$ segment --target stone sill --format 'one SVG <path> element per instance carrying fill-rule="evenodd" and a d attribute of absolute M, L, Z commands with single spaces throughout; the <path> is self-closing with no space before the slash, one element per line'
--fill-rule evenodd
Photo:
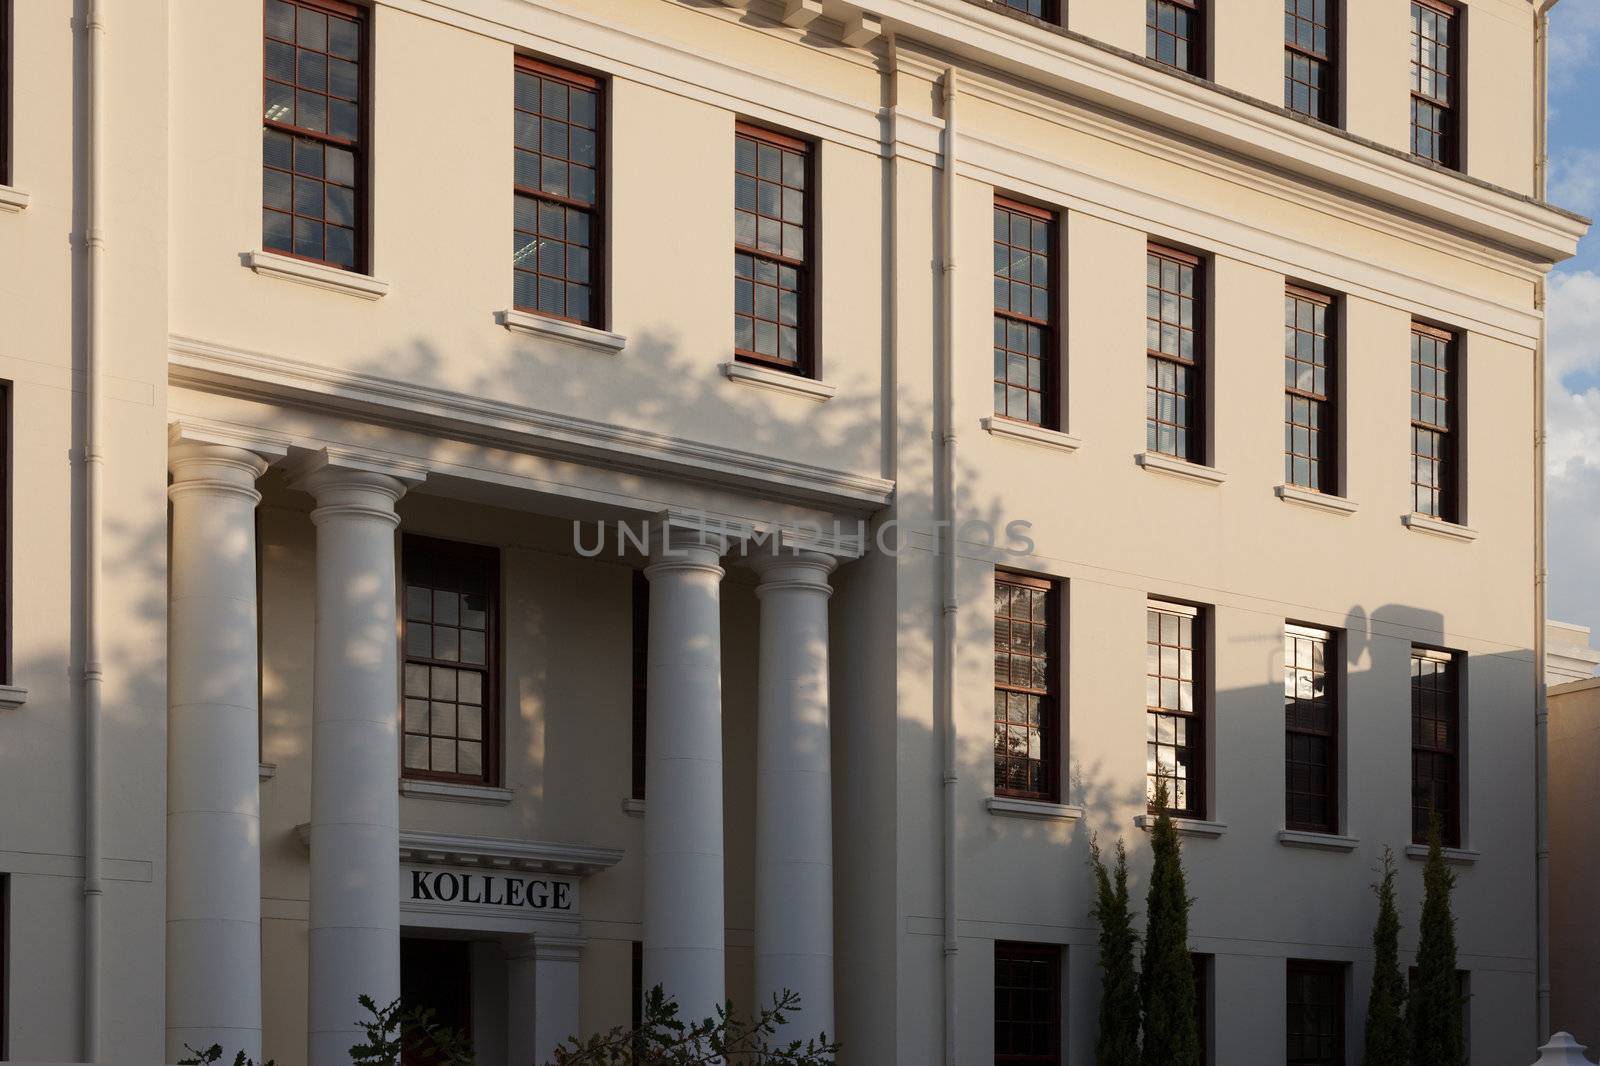
<path fill-rule="evenodd" d="M 488 805 L 505 805 L 510 803 L 514 794 L 512 789 L 435 781 L 400 779 L 399 790 L 402 795 L 416 798 Z"/>
<path fill-rule="evenodd" d="M 1083 806 L 1067 804 L 1007 797 L 991 797 L 986 800 L 987 810 L 993 815 L 1055 820 L 1079 820 L 1085 815 Z"/>
<path fill-rule="evenodd" d="M 1355 513 L 1359 507 L 1355 502 L 1343 497 L 1318 492 L 1287 484 L 1281 484 L 1275 487 L 1275 493 L 1281 499 L 1287 502 L 1317 509 L 1340 516 L 1347 516 Z"/>
<path fill-rule="evenodd" d="M 555 340 L 575 345 L 603 355 L 615 355 L 626 347 L 626 337 L 615 333 L 519 310 L 501 310 L 494 313 L 495 321 L 510 332 Z"/>
<path fill-rule="evenodd" d="M 366 300 L 377 300 L 387 294 L 390 285 L 387 281 L 335 267 L 268 251 L 254 250 L 244 254 L 244 264 L 259 275 L 273 277 L 329 291 L 338 292 Z"/>
<path fill-rule="evenodd" d="M 1226 481 L 1228 474 L 1213 467 L 1193 463 L 1158 453 L 1144 452 L 1135 456 L 1135 461 L 1147 471 L 1176 477 L 1203 484 L 1220 485 Z"/>
<path fill-rule="evenodd" d="M 1328 833 L 1292 830 L 1278 831 L 1277 838 L 1278 842 L 1285 846 L 1347 853 L 1355 850 L 1359 845 L 1359 839 L 1351 837 Z"/>
<path fill-rule="evenodd" d="M 14 213 L 24 211 L 28 206 L 31 199 L 30 194 L 23 190 L 8 185 L 0 185 L 0 211 Z"/>
<path fill-rule="evenodd" d="M 1042 427 L 1030 423 L 997 416 L 980 418 L 980 424 L 984 430 L 996 437 L 1006 437 L 1030 444 L 1067 452 L 1076 451 L 1082 444 L 1082 439 L 1063 432 Z"/>
<path fill-rule="evenodd" d="M 25 687 L 9 685 L 0 685 L 0 710 L 14 710 L 20 708 L 27 701 L 28 691 Z"/>
<path fill-rule="evenodd" d="M 788 393 L 820 403 L 831 399 L 837 391 L 836 386 L 789 373 L 742 362 L 734 361 L 721 364 L 721 371 L 730 381 L 753 387 Z"/>
<path fill-rule="evenodd" d="M 1228 831 L 1227 823 L 1206 820 L 1172 817 L 1171 821 L 1175 829 L 1181 834 L 1213 838 L 1219 837 Z M 1149 830 L 1153 828 L 1158 817 L 1149 813 L 1134 817 L 1134 823 L 1138 828 Z"/>
<path fill-rule="evenodd" d="M 631 817 L 643 818 L 646 810 L 645 800 L 631 797 L 622 800 L 620 806 L 623 813 Z"/>
<path fill-rule="evenodd" d="M 1478 532 L 1470 528 L 1456 523 L 1447 522 L 1414 513 L 1401 516 L 1401 521 L 1409 530 L 1463 542 L 1469 542 L 1477 539 Z"/>
<path fill-rule="evenodd" d="M 1446 864 L 1461 865 L 1470 865 L 1476 863 L 1481 856 L 1480 852 L 1467 849 L 1446 847 L 1441 850 Z M 1405 853 L 1408 858 L 1422 861 L 1426 860 L 1428 853 L 1428 846 L 1419 844 L 1408 844 L 1405 848 Z"/>

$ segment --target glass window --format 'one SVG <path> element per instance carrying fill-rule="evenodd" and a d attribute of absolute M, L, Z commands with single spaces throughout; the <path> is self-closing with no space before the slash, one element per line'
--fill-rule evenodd
<path fill-rule="evenodd" d="M 1413 323 L 1411 334 L 1411 415 L 1413 510 L 1418 514 L 1451 522 L 1459 521 L 1456 507 L 1457 453 L 1455 428 L 1457 371 L 1455 356 L 1455 340 L 1450 333 Z"/>
<path fill-rule="evenodd" d="M 1160 63 L 1191 74 L 1204 75 L 1203 0 L 1146 0 L 1146 56 Z"/>
<path fill-rule="evenodd" d="M 1321 293 L 1290 287 L 1285 294 L 1285 480 L 1289 484 L 1329 494 L 1338 493 L 1336 442 L 1337 421 L 1333 398 L 1336 386 L 1333 299 Z"/>
<path fill-rule="evenodd" d="M 994 209 L 994 411 L 998 415 L 1055 429 L 1055 367 L 1056 359 L 1054 242 L 1056 223 L 1049 212 L 997 197 Z"/>
<path fill-rule="evenodd" d="M 1286 738 L 1286 826 L 1291 829 L 1332 833 L 1338 828 L 1337 763 L 1337 641 L 1329 631 L 1288 624 L 1284 637 L 1284 691 Z"/>
<path fill-rule="evenodd" d="M 1434 0 L 1411 0 L 1411 152 L 1417 156 L 1451 167 L 1458 165 L 1456 102 L 1459 90 L 1456 84 L 1457 9 Z"/>
<path fill-rule="evenodd" d="M 520 57 L 516 61 L 514 101 L 514 175 L 513 298 L 516 309 L 596 327 L 601 321 L 602 144 L 602 83 L 589 76 Z"/>
<path fill-rule="evenodd" d="M 632 785 L 631 794 L 634 799 L 645 800 L 647 750 L 646 745 L 648 679 L 649 582 L 643 571 L 634 571 L 632 583 L 632 740 L 631 745 Z"/>
<path fill-rule="evenodd" d="M 1338 42 L 1334 18 L 1339 0 L 1285 0 L 1285 71 L 1284 86 L 1285 108 L 1330 123 L 1336 122 L 1336 74 L 1335 55 Z"/>
<path fill-rule="evenodd" d="M 1059 762 L 1057 726 L 1059 702 L 1058 652 L 1059 632 L 1059 590 L 1051 581 L 997 572 L 995 588 L 995 645 L 994 736 L 996 794 L 1049 801 L 1058 800 Z"/>
<path fill-rule="evenodd" d="M 402 763 L 405 776 L 438 778 L 490 785 L 498 781 L 498 553 L 493 549 L 408 535 L 404 542 L 403 740 Z"/>
<path fill-rule="evenodd" d="M 365 270 L 366 161 L 364 157 L 365 97 L 365 14 L 361 8 L 328 0 L 265 0 L 263 159 L 263 244 L 266 249 L 351 270 Z"/>
<path fill-rule="evenodd" d="M 735 350 L 740 359 L 806 375 L 813 373 L 809 279 L 810 241 L 815 222 L 811 186 L 811 148 L 805 141 L 740 123 L 735 132 Z"/>
<path fill-rule="evenodd" d="M 1459 770 L 1461 694 L 1459 684 L 1459 658 L 1453 653 L 1413 646 L 1411 657 L 1412 777 L 1412 836 L 1415 843 L 1426 843 L 1431 814 L 1438 814 L 1443 845 L 1449 847 L 1460 847 Z"/>
<path fill-rule="evenodd" d="M 995 947 L 995 1066 L 1059 1066 L 1061 1059 L 1061 947 L 1054 945 L 1007 942 L 996 942 Z"/>
<path fill-rule="evenodd" d="M 1290 1066 L 1341 1066 L 1344 1062 L 1344 964 L 1315 961 L 1289 960 L 1287 964 L 1286 1017 L 1287 1041 L 1286 1063 Z"/>
<path fill-rule="evenodd" d="M 1053 22 L 1057 20 L 1057 5 L 1056 0 L 1000 0 L 1005 6 L 1017 11 L 1042 19 Z"/>
<path fill-rule="evenodd" d="M 1204 460 L 1199 419 L 1201 399 L 1201 375 L 1204 359 L 1204 334 L 1201 323 L 1203 273 L 1201 260 L 1189 254 L 1152 245 L 1147 253 L 1147 450 L 1195 462 Z"/>
<path fill-rule="evenodd" d="M 1203 650 L 1197 609 L 1153 600 L 1147 607 L 1147 801 L 1154 806 L 1159 782 L 1167 785 L 1169 808 L 1174 815 L 1204 817 L 1201 777 L 1203 762 L 1203 715 L 1198 681 Z"/>

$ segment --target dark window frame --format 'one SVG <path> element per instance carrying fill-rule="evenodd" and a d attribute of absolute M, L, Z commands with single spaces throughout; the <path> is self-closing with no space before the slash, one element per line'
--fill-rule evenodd
<path fill-rule="evenodd" d="M 1208 463 L 1210 448 L 1207 440 L 1208 364 L 1209 349 L 1208 316 L 1210 261 L 1208 257 L 1150 240 L 1146 248 L 1147 269 L 1146 424 L 1146 451 L 1201 465 Z M 1193 277 L 1191 326 L 1166 321 L 1163 309 L 1158 309 L 1159 317 L 1151 318 L 1148 302 L 1152 288 L 1148 278 L 1150 259 L 1190 269 Z M 1150 347 L 1149 326 L 1175 326 L 1179 331 L 1180 353 L 1170 353 Z M 1158 381 L 1149 381 L 1152 365 L 1159 376 L 1161 365 L 1169 365 L 1187 372 L 1190 382 L 1187 390 L 1169 389 Z M 1188 413 L 1187 421 L 1178 421 L 1175 412 L 1173 421 L 1162 419 L 1158 401 L 1163 394 L 1185 400 Z M 1164 425 L 1187 434 L 1187 447 L 1169 452 L 1159 446 L 1160 429 Z M 1181 340 L 1185 327 L 1192 336 L 1191 357 L 1186 360 L 1181 353 Z M 1166 290 L 1164 269 L 1163 278 L 1156 288 L 1158 300 L 1169 292 L 1181 298 L 1181 280 L 1179 291 Z M 1152 391 L 1156 393 L 1157 407 L 1153 414 L 1149 408 Z"/>
<path fill-rule="evenodd" d="M 997 326 L 1003 321 L 1038 328 L 1042 334 L 1040 353 L 1040 381 L 1038 391 L 1025 386 L 1029 392 L 1037 391 L 1042 399 L 1040 421 L 1004 413 L 997 396 L 995 416 L 1052 430 L 1060 430 L 1062 401 L 1061 312 L 1061 251 L 1062 229 L 1059 212 L 998 194 L 994 198 L 994 211 L 1022 216 L 1046 226 L 1046 317 L 1042 319 L 1032 315 L 1014 311 L 1008 305 L 1002 309 L 997 298 L 994 310 Z M 1004 389 L 1010 386 L 1004 367 L 997 367 L 994 382 L 997 389 Z M 995 236 L 994 245 L 997 256 L 1002 247 L 1015 250 L 1008 237 L 1005 245 Z M 1002 345 L 997 336 L 995 352 L 1013 353 L 1009 345 Z M 994 274 L 997 290 L 1002 276 Z M 1028 288 L 1038 288 L 1029 281 Z M 1006 283 L 1015 285 L 1008 276 Z"/>
<path fill-rule="evenodd" d="M 0 0 L 0 185 L 10 185 L 14 180 L 12 172 L 13 141 L 15 130 L 12 83 L 13 73 L 12 51 L 13 45 L 13 6 L 10 0 Z M 4 1032 L 0 1031 L 0 1041 Z"/>
<path fill-rule="evenodd" d="M 1431 771 L 1425 779 L 1419 772 L 1422 764 L 1445 767 L 1444 786 L 1450 809 L 1439 812 L 1442 846 L 1460 848 L 1462 837 L 1463 776 L 1462 763 L 1464 750 L 1462 725 L 1466 710 L 1465 653 L 1415 644 L 1410 655 L 1410 698 L 1412 773 L 1412 844 L 1426 844 L 1430 810 L 1438 809 L 1430 794 L 1423 803 L 1423 784 L 1436 785 L 1440 777 Z M 1444 726 L 1449 743 L 1421 743 L 1425 723 L 1429 721 L 1419 700 L 1421 694 L 1419 662 L 1443 664 L 1444 670 L 1433 670 L 1434 676 L 1444 676 L 1449 686 L 1448 698 L 1440 709 L 1445 713 Z"/>
<path fill-rule="evenodd" d="M 1046 688 L 1038 689 L 1000 680 L 997 663 L 993 689 L 996 696 L 1005 695 L 1009 704 L 1009 696 L 1036 697 L 1040 700 L 1039 727 L 1040 772 L 1046 787 L 1036 790 L 1001 787 L 999 781 L 1003 765 L 1018 762 L 1033 762 L 1025 756 L 1003 756 L 995 752 L 995 796 L 1051 803 L 1061 802 L 1063 710 L 1063 588 L 1059 581 L 997 569 L 994 585 L 1045 592 L 1046 601 L 1045 637 Z M 1008 732 L 1016 723 L 996 715 L 994 723 L 997 730 L 1004 724 Z M 995 624 L 998 630 L 1001 620 L 997 613 Z M 1029 652 L 1025 657 L 1030 660 L 1038 657 Z M 1031 733 L 1033 729 L 1023 724 L 1024 730 Z"/>
<path fill-rule="evenodd" d="M 1340 824 L 1340 818 L 1341 700 L 1343 641 L 1340 631 L 1288 622 L 1285 626 L 1285 825 L 1287 829 L 1306 832 L 1337 834 Z M 1321 645 L 1323 690 L 1322 698 L 1327 712 L 1326 726 L 1320 728 L 1296 719 L 1290 711 L 1289 676 L 1292 671 L 1297 677 L 1303 671 L 1290 655 L 1291 648 L 1297 651 L 1300 642 Z M 1326 743 L 1326 762 L 1321 783 L 1321 797 L 1326 807 L 1326 817 L 1323 821 L 1295 816 L 1295 795 L 1316 795 L 1295 788 L 1295 742 L 1297 737 L 1322 738 Z M 1311 678 L 1315 681 L 1313 661 Z"/>
<path fill-rule="evenodd" d="M 1285 993 L 1286 1065 L 1293 1066 L 1340 1066 L 1345 1062 L 1347 992 L 1345 987 L 1349 968 L 1347 963 L 1323 960 L 1287 959 L 1285 970 Z M 1331 1035 L 1333 1046 L 1330 1056 L 1310 1058 L 1294 1056 L 1292 1044 L 1295 1038 L 1295 982 L 1297 976 L 1329 981 L 1334 991 L 1334 998 L 1331 1007 L 1335 1029 Z M 1306 1007 L 1329 1007 L 1323 1004 L 1300 1004 Z M 1320 1036 L 1314 1033 L 1302 1035 Z"/>
<path fill-rule="evenodd" d="M 1060 0 L 995 0 L 1002 6 L 1018 14 L 1053 25 L 1060 25 Z M 1037 13 L 1027 9 L 1035 2 L 1041 8 Z"/>
<path fill-rule="evenodd" d="M 0 1062 L 9 1061 L 9 1045 L 10 939 L 11 875 L 0 872 Z"/>
<path fill-rule="evenodd" d="M 408 768 L 405 763 L 405 688 L 402 680 L 401 700 L 400 775 L 407 780 L 423 780 L 496 787 L 503 781 L 503 691 L 502 624 L 503 598 L 500 550 L 495 547 L 403 532 L 401 556 L 401 627 L 400 666 L 403 678 L 405 667 L 412 664 L 444 669 L 478 669 L 463 661 L 408 654 L 405 636 L 410 623 L 405 600 L 413 553 L 427 553 L 433 567 L 458 564 L 463 570 L 482 567 L 487 591 L 484 674 L 481 711 L 482 772 L 477 774 Z M 458 722 L 455 740 L 470 739 L 461 737 Z"/>
<path fill-rule="evenodd" d="M 1208 0 L 1146 0 L 1146 58 L 1167 68 L 1202 78 L 1208 77 L 1209 53 L 1207 38 L 1209 33 Z M 1180 37 L 1174 31 L 1160 29 L 1160 15 L 1163 8 L 1181 9 L 1188 12 L 1191 22 L 1192 36 Z M 1159 59 L 1160 39 L 1162 35 L 1184 41 L 1188 44 L 1190 62 L 1185 66 Z M 1155 23 L 1150 22 L 1152 15 L 1157 19 Z"/>
<path fill-rule="evenodd" d="M 1061 945 L 1011 941 L 996 941 L 994 946 L 995 960 L 994 984 L 995 1002 L 995 1048 L 994 1061 L 997 1066 L 1061 1066 L 1062 1026 L 1062 998 L 1064 953 Z M 1047 1050 L 1042 1053 L 1001 1051 L 1001 1026 L 1008 1024 L 1045 1026 Z M 1032 1017 L 1014 1018 L 1003 1013 L 1001 999 L 1004 991 L 1013 990 L 1045 996 L 1047 1014 L 1042 1018 Z M 1018 989 L 1013 985 L 1001 985 L 1002 967 L 1008 964 L 1034 965 L 1042 964 L 1048 980 L 1044 988 Z"/>
<path fill-rule="evenodd" d="M 1409 333 L 1411 382 L 1410 387 L 1411 414 L 1410 418 L 1412 513 L 1454 524 L 1462 522 L 1461 495 L 1462 447 L 1460 427 L 1462 366 L 1460 333 L 1413 319 Z M 1444 392 L 1425 391 L 1419 378 L 1425 369 L 1444 376 Z M 1442 345 L 1443 366 L 1422 363 L 1423 343 Z M 1446 417 L 1443 422 L 1429 421 L 1421 407 L 1430 402 L 1444 405 Z M 1429 455 L 1418 451 L 1419 434 L 1433 434 L 1434 454 Z M 1421 462 L 1428 462 L 1433 470 L 1433 482 L 1426 485 L 1417 479 Z M 1429 495 L 1432 509 L 1423 509 L 1419 505 L 1423 491 Z"/>
<path fill-rule="evenodd" d="M 1286 320 L 1285 373 L 1285 483 L 1325 495 L 1339 496 L 1342 492 L 1341 433 L 1341 333 L 1339 326 L 1341 305 L 1337 295 L 1291 283 L 1285 286 Z M 1322 339 L 1324 387 L 1320 393 L 1316 390 L 1314 377 L 1308 389 L 1298 375 L 1302 364 L 1314 374 L 1316 368 L 1314 350 L 1310 363 L 1298 358 L 1297 340 L 1303 334 Z M 1295 474 L 1295 460 L 1303 455 L 1295 449 L 1294 432 L 1303 427 L 1316 441 L 1315 454 L 1304 453 L 1313 473 L 1305 482 Z M 1291 307 L 1297 312 L 1302 303 L 1322 308 L 1324 327 L 1321 334 L 1303 329 L 1288 320 Z M 1303 406 L 1308 417 L 1315 410 L 1318 424 L 1314 427 L 1298 421 L 1298 408 Z"/>
<path fill-rule="evenodd" d="M 1190 955 L 1195 992 L 1195 1013 L 1199 1053 L 1199 1066 L 1209 1066 L 1211 1059 L 1211 1037 L 1213 1026 L 1212 1019 L 1214 1004 L 1212 993 L 1215 959 L 1214 954 L 1191 951 Z"/>
<path fill-rule="evenodd" d="M 1464 86 L 1461 77 L 1461 60 L 1463 44 L 1464 8 L 1439 0 L 1411 0 L 1411 38 L 1413 58 L 1410 62 L 1410 151 L 1414 157 L 1451 169 L 1461 169 L 1461 104 Z M 1423 66 L 1420 61 L 1421 35 L 1418 16 L 1427 10 L 1446 19 L 1446 65 L 1442 67 Z M 1427 130 L 1444 148 L 1432 153 L 1418 152 L 1418 108 L 1436 109 L 1441 120 L 1439 127 Z M 1424 69 L 1448 79 L 1448 88 L 1444 95 L 1422 91 L 1418 84 Z"/>
<path fill-rule="evenodd" d="M 631 798 L 641 801 L 646 799 L 648 695 L 648 651 L 650 592 L 649 580 L 643 572 L 636 570 L 632 572 L 631 593 L 632 644 L 631 651 Z"/>
<path fill-rule="evenodd" d="M 513 283 L 512 305 L 515 310 L 545 318 L 603 329 L 609 315 L 607 240 L 609 99 L 607 79 L 520 53 L 514 56 L 514 73 L 523 72 L 596 94 L 595 127 L 594 199 L 590 205 L 577 198 L 547 192 L 542 189 L 518 183 L 514 165 L 512 180 L 513 199 L 523 197 L 581 212 L 587 216 L 589 229 L 588 257 L 589 314 L 587 318 L 551 312 L 517 302 Z M 515 242 L 520 231 L 516 228 L 514 214 L 513 237 Z M 513 142 L 513 160 L 519 147 Z M 521 113 L 513 101 L 513 114 Z M 573 244 L 563 238 L 562 244 L 569 247 Z M 513 267 L 513 282 L 518 271 Z M 534 153 L 542 160 L 543 152 Z"/>
<path fill-rule="evenodd" d="M 1325 3 L 1326 22 L 1317 23 L 1314 12 L 1309 18 L 1298 13 L 1297 0 L 1285 0 L 1286 33 L 1285 38 L 1285 108 L 1291 112 L 1309 117 L 1329 125 L 1337 125 L 1339 121 L 1340 57 L 1340 0 L 1310 0 Z M 1312 111 L 1295 106 L 1293 88 L 1297 84 L 1311 84 L 1295 76 L 1292 68 L 1297 58 L 1305 61 L 1311 69 L 1321 69 L 1325 83 L 1317 90 L 1321 106 Z M 1322 28 L 1327 48 L 1318 53 L 1313 45 L 1308 47 L 1288 37 L 1288 21 L 1292 19 L 1297 29 L 1301 23 L 1309 23 L 1314 32 L 1317 27 Z"/>
<path fill-rule="evenodd" d="M 1147 647 L 1147 760 L 1146 785 L 1148 813 L 1155 814 L 1155 779 L 1177 776 L 1159 773 L 1159 747 L 1187 750 L 1190 754 L 1186 802 L 1181 806 L 1176 804 L 1170 788 L 1168 811 L 1174 817 L 1205 819 L 1208 810 L 1209 676 L 1210 643 L 1207 612 L 1204 607 L 1151 596 L 1146 601 Z M 1164 674 L 1150 675 L 1148 664 L 1150 644 L 1148 628 L 1151 613 L 1190 619 L 1190 706 L 1188 711 L 1149 704 L 1148 683 L 1153 676 L 1158 682 L 1169 679 Z M 1185 722 L 1186 742 L 1166 744 L 1160 740 L 1160 721 L 1161 717 L 1182 718 Z M 1149 770 L 1151 746 L 1157 747 L 1157 772 L 1153 780 Z M 1162 672 L 1161 649 L 1167 646 L 1164 635 L 1158 633 L 1157 669 Z M 1181 684 L 1181 643 L 1173 646 L 1180 656 L 1180 675 L 1171 679 Z M 1151 717 L 1155 717 L 1155 740 L 1150 739 Z"/>
<path fill-rule="evenodd" d="M 14 570 L 12 557 L 13 535 L 13 466 L 15 450 L 13 435 L 13 382 L 0 380 L 0 684 L 14 683 L 13 640 L 13 620 Z"/>
<path fill-rule="evenodd" d="M 817 254 L 820 243 L 820 198 L 817 188 L 819 155 L 817 142 L 740 119 L 734 126 L 735 145 L 742 138 L 800 154 L 803 160 L 802 227 L 803 258 L 799 260 L 752 245 L 739 244 L 736 232 L 733 247 L 736 266 L 734 278 L 736 288 L 743 279 L 737 269 L 738 257 L 743 256 L 755 261 L 765 261 L 796 270 L 797 314 L 796 360 L 792 362 L 739 346 L 737 342 L 737 318 L 748 317 L 754 323 L 759 316 L 739 313 L 736 303 L 734 352 L 736 360 L 811 379 L 820 379 L 822 373 L 818 332 Z M 736 163 L 735 174 L 736 184 L 739 173 Z"/>

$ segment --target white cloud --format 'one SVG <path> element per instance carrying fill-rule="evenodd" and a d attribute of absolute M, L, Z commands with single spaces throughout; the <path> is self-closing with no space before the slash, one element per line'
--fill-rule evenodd
<path fill-rule="evenodd" d="M 1600 51 L 1600 0 L 1566 0 L 1553 10 L 1549 39 L 1549 80 L 1552 95 L 1571 89 L 1582 79 L 1588 66 Z"/>
<path fill-rule="evenodd" d="M 1547 476 L 1547 529 L 1550 571 L 1549 612 L 1552 617 L 1588 625 L 1600 632 L 1600 384 L 1593 384 L 1600 375 L 1600 273 L 1583 271 L 1553 274 L 1548 293 L 1549 327 L 1546 370 Z"/>
<path fill-rule="evenodd" d="M 1552 153 L 1548 197 L 1551 202 L 1568 209 L 1588 214 L 1595 213 L 1600 206 L 1600 148 L 1576 148 Z"/>

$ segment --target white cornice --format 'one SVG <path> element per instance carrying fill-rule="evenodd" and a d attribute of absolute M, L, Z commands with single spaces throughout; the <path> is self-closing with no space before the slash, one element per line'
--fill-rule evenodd
<path fill-rule="evenodd" d="M 326 411 L 434 435 L 608 468 L 677 478 L 758 493 L 764 497 L 864 515 L 885 506 L 892 499 L 894 483 L 875 476 L 835 470 L 397 380 L 317 365 L 180 336 L 169 336 L 169 376 L 172 383 L 205 391 L 256 398 L 304 409 Z"/>
<path fill-rule="evenodd" d="M 615 866 L 624 857 L 623 849 L 523 840 L 401 830 L 397 858 L 400 862 L 507 869 L 584 876 Z M 309 823 L 300 823 L 294 830 L 301 842 L 309 847 L 312 828 Z"/>

